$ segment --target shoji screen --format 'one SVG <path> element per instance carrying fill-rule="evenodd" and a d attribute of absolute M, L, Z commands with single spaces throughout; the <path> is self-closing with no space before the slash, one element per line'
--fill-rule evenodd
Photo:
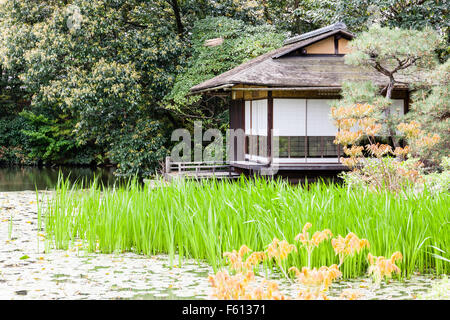
<path fill-rule="evenodd" d="M 256 100 L 252 101 L 245 101 L 245 134 L 250 135 L 267 136 L 267 122 L 268 124 L 267 113 L 268 104 L 267 100 Z"/>
<path fill-rule="evenodd" d="M 330 108 L 329 104 L 330 100 L 318 99 L 308 99 L 307 104 L 307 136 L 335 136 L 338 130 L 334 125 L 332 120 L 330 118 Z"/>
<path fill-rule="evenodd" d="M 306 134 L 305 118 L 306 104 L 306 99 L 274 99 L 273 104 L 273 127 L 275 135 L 280 136 L 305 136 Z"/>
<path fill-rule="evenodd" d="M 268 125 L 267 110 L 268 104 L 267 100 L 255 100 L 251 103 L 253 104 L 252 123 L 254 126 L 253 134 L 255 135 L 262 136 L 267 136 L 267 123 Z"/>
<path fill-rule="evenodd" d="M 251 117 L 250 108 L 250 101 L 245 101 L 245 133 L 246 135 L 250 135 L 251 134 L 250 129 L 250 121 Z"/>

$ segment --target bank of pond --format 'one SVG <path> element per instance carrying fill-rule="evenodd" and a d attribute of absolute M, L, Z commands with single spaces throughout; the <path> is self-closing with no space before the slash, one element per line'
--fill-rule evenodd
<path fill-rule="evenodd" d="M 31 166 L 10 166 L 8 167 L 0 167 L 0 192 L 14 192 L 40 190 L 51 190 L 57 187 L 60 176 L 72 182 L 83 181 L 89 183 L 96 180 L 107 186 L 111 186 L 120 181 L 114 174 L 115 167 L 87 167 L 49 166 L 45 167 Z"/>

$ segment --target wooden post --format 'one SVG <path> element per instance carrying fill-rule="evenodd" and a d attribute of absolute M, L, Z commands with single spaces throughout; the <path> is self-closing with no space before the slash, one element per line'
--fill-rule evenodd
<path fill-rule="evenodd" d="M 408 90 L 406 94 L 406 99 L 404 99 L 404 108 L 403 113 L 405 114 L 409 112 L 409 108 L 411 101 L 410 95 L 410 91 Z"/>
<path fill-rule="evenodd" d="M 171 165 L 170 156 L 167 156 L 165 160 L 165 167 L 166 167 L 165 169 L 166 173 L 170 173 L 171 171 Z"/>
<path fill-rule="evenodd" d="M 272 139 L 273 119 L 273 100 L 272 91 L 268 91 L 268 117 L 267 130 L 267 155 L 269 159 L 269 166 L 273 165 L 272 164 L 273 159 L 272 148 Z"/>
<path fill-rule="evenodd" d="M 308 99 L 305 99 L 305 163 L 308 162 L 308 126 L 307 122 L 308 110 Z"/>
<path fill-rule="evenodd" d="M 244 132 L 244 145 L 243 154 L 240 154 L 237 158 L 236 160 L 239 161 L 245 161 L 245 156 L 247 148 L 248 148 L 247 143 L 247 139 L 245 131 L 246 126 L 245 121 L 246 117 L 245 112 L 245 100 L 241 99 L 243 100 L 240 100 L 240 105 L 242 110 L 241 119 L 241 127 Z"/>

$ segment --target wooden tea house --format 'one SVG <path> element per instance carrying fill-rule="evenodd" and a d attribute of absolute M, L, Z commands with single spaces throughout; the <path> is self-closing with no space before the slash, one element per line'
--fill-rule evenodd
<path fill-rule="evenodd" d="M 330 112 L 329 100 L 340 99 L 341 84 L 345 81 L 371 81 L 379 86 L 387 85 L 387 77 L 371 71 L 364 70 L 344 63 L 344 55 L 349 52 L 348 43 L 355 37 L 342 22 L 332 25 L 288 39 L 281 48 L 260 56 L 224 73 L 191 88 L 192 94 L 219 95 L 228 94 L 231 98 L 229 107 L 230 129 L 241 129 L 245 134 L 245 139 L 235 139 L 230 164 L 234 172 L 251 173 L 270 172 L 270 168 L 277 168 L 277 175 L 292 177 L 308 174 L 320 174 L 335 173 L 346 169 L 339 161 L 343 151 L 333 143 L 337 130 L 329 116 Z M 409 98 L 408 87 L 396 85 L 392 96 L 394 102 L 392 108 L 402 114 L 407 111 Z"/>

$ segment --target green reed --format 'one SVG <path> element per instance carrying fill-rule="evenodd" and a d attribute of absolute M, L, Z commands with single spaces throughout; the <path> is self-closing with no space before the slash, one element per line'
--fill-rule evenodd
<path fill-rule="evenodd" d="M 130 251 L 147 255 L 168 253 L 172 263 L 177 255 L 181 262 L 186 257 L 207 261 L 215 270 L 224 264 L 222 252 L 238 249 L 243 243 L 254 250 L 264 250 L 274 237 L 294 243 L 294 239 L 306 222 L 312 222 L 310 233 L 327 228 L 336 236 L 354 232 L 358 237 L 368 239 L 371 248 L 348 259 L 341 268 L 345 278 L 364 275 L 368 268 L 367 255 L 369 251 L 374 255 L 389 257 L 396 251 L 401 251 L 404 257 L 400 265 L 402 278 L 410 276 L 415 271 L 440 274 L 450 272 L 449 193 L 433 195 L 426 190 L 421 194 L 408 196 L 351 189 L 335 184 L 316 183 L 303 186 L 293 186 L 281 181 L 250 180 L 243 178 L 234 182 L 206 181 L 201 182 L 185 181 L 168 185 L 160 184 L 153 188 L 131 180 L 125 185 L 109 188 L 103 188 L 95 182 L 84 189 L 84 185 L 61 180 L 43 216 L 48 240 L 54 248 L 67 249 L 72 240 L 83 239 L 89 251 L 95 251 L 97 245 L 102 253 Z M 338 263 L 330 242 L 326 241 L 313 251 L 311 263 L 313 268 Z M 305 249 L 288 257 L 287 266 L 303 267 L 307 259 Z"/>

